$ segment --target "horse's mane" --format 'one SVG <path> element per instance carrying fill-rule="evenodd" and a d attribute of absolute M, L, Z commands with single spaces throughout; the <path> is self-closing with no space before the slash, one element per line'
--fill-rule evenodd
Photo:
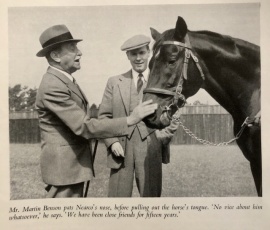
<path fill-rule="evenodd" d="M 224 50 L 225 50 L 232 55 L 234 55 L 238 53 L 238 52 L 241 53 L 241 56 L 245 57 L 250 60 L 254 62 L 259 62 L 260 60 L 260 48 L 259 46 L 244 40 L 237 38 L 232 37 L 228 35 L 224 35 L 210 31 L 190 31 L 195 37 L 197 36 L 202 38 L 203 37 L 209 41 L 213 41 L 213 44 L 217 44 L 224 48 Z"/>
<path fill-rule="evenodd" d="M 203 30 L 201 31 L 189 31 L 193 33 L 205 35 L 213 38 L 220 39 L 224 40 L 228 42 L 232 42 L 238 46 L 249 49 L 254 50 L 254 52 L 258 52 L 260 48 L 259 46 L 244 40 L 237 38 L 232 37 L 228 35 L 223 35 L 215 32 Z"/>
<path fill-rule="evenodd" d="M 260 56 L 260 48 L 259 46 L 244 40 L 237 38 L 232 37 L 227 35 L 223 35 L 215 32 L 204 30 L 200 30 L 202 31 L 189 31 L 187 32 L 195 36 L 197 36 L 201 38 L 204 38 L 210 41 L 217 41 L 221 44 L 223 44 L 225 48 L 226 47 L 227 51 L 231 50 L 235 50 L 236 46 L 240 51 L 241 49 L 241 53 L 250 57 L 253 59 L 254 57 L 254 61 L 259 60 Z M 175 29 L 170 29 L 161 34 L 161 35 L 160 39 L 154 44 L 153 49 L 154 50 L 155 50 L 157 46 L 166 40 L 172 40 L 174 36 L 174 33 Z"/>

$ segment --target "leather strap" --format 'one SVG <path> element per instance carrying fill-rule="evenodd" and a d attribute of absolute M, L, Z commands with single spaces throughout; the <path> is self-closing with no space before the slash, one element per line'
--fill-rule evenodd
<path fill-rule="evenodd" d="M 187 44 L 181 42 L 175 41 L 166 41 L 161 44 L 163 45 L 175 45 L 187 48 L 187 49 L 191 49 L 191 46 Z"/>

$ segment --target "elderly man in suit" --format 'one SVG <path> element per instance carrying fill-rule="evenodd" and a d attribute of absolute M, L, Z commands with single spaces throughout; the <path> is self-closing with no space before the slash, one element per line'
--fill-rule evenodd
<path fill-rule="evenodd" d="M 37 54 L 38 57 L 46 57 L 49 67 L 44 75 L 37 93 L 36 106 L 38 112 L 41 135 L 41 146 L 42 150 L 41 159 L 41 172 L 43 180 L 47 185 L 47 197 L 51 198 L 58 197 L 82 197 L 83 193 L 84 183 L 90 180 L 94 174 L 93 167 L 93 162 L 91 152 L 91 144 L 89 139 L 94 138 L 106 138 L 114 136 L 123 136 L 128 134 L 128 127 L 138 123 L 141 119 L 150 114 L 156 109 L 156 105 L 149 102 L 137 107 L 135 112 L 128 117 L 101 120 L 93 119 L 89 116 L 89 104 L 84 94 L 71 74 L 80 69 L 80 59 L 82 55 L 81 51 L 78 49 L 77 44 L 82 39 L 74 39 L 68 29 L 65 25 L 56 25 L 49 28 L 42 33 L 40 37 L 40 42 L 43 48 Z"/>
<path fill-rule="evenodd" d="M 178 122 L 174 120 L 169 127 L 161 131 L 148 128 L 141 120 L 141 122 L 128 128 L 128 137 L 117 137 L 105 139 L 105 143 L 108 151 L 108 158 L 107 160 L 108 166 L 111 170 L 109 182 L 109 197 L 128 197 L 132 196 L 134 175 L 135 173 L 136 183 L 141 197 L 160 197 L 162 188 L 162 163 L 168 163 L 169 159 L 169 141 L 172 137 L 178 126 Z M 126 41 L 121 47 L 122 51 L 126 51 L 127 57 L 131 64 L 132 69 L 123 74 L 109 78 L 104 93 L 101 105 L 99 111 L 99 118 L 117 118 L 129 116 L 137 105 L 141 103 L 143 92 L 148 79 L 148 59 L 150 55 L 149 44 L 151 39 L 143 35 L 136 35 Z"/>

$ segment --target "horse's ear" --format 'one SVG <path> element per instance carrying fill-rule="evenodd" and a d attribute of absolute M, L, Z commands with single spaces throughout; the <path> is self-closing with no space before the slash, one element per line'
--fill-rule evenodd
<path fill-rule="evenodd" d="M 181 41 L 185 36 L 187 32 L 187 26 L 185 21 L 182 17 L 178 17 L 178 20 L 177 20 L 175 29 L 174 38 L 176 41 Z"/>
<path fill-rule="evenodd" d="M 155 41 L 159 40 L 159 39 L 161 35 L 158 31 L 153 28 L 150 27 L 150 29 L 152 37 Z"/>

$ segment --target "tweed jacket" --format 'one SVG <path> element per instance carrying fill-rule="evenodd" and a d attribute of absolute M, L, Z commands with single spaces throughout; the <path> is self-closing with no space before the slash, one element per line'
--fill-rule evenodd
<path fill-rule="evenodd" d="M 108 118 L 119 118 L 129 116 L 130 96 L 130 89 L 131 81 L 133 81 L 132 76 L 132 72 L 131 70 L 123 74 L 112 77 L 108 80 L 104 93 L 103 97 L 102 102 L 99 109 L 99 119 Z M 118 138 L 117 137 L 104 139 L 104 142 L 107 148 L 108 152 L 107 164 L 109 168 L 116 168 L 114 169 L 120 168 L 124 161 L 124 158 L 120 157 L 115 157 L 115 155 L 111 152 L 109 147 L 115 142 L 119 142 L 125 151 L 126 144 L 127 140 L 127 135 L 122 137 Z M 160 141 L 161 146 L 160 150 L 160 154 L 162 154 L 163 163 L 169 163 L 169 159 L 170 151 L 168 142 L 164 146 L 162 141 Z M 149 134 L 158 131 L 147 127 L 146 132 L 141 134 L 143 137 L 147 137 Z M 158 137 L 162 135 L 157 135 Z"/>
<path fill-rule="evenodd" d="M 44 182 L 51 185 L 66 185 L 78 183 L 85 181 L 90 180 L 93 174 L 93 165 L 91 151 L 91 138 L 106 138 L 114 136 L 128 135 L 128 130 L 126 118 L 111 119 L 99 120 L 89 118 L 89 105 L 85 96 L 78 86 L 77 86 L 61 72 L 49 67 L 41 82 L 36 99 L 36 108 L 38 112 L 41 135 L 41 147 L 42 151 L 40 160 L 42 177 Z"/>

